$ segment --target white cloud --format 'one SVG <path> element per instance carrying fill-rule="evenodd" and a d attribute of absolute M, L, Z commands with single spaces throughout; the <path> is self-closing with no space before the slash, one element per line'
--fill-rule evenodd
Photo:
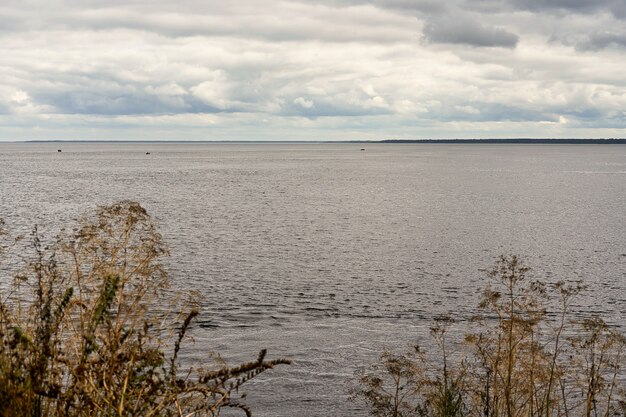
<path fill-rule="evenodd" d="M 231 88 L 227 79 L 222 71 L 216 71 L 211 78 L 197 85 L 190 88 L 190 92 L 195 96 L 208 105 L 220 110 L 229 110 L 235 103 L 231 100 L 230 93 Z"/>
<path fill-rule="evenodd" d="M 312 100 L 308 100 L 302 97 L 298 97 L 292 102 L 295 104 L 305 109 L 311 109 L 315 107 L 315 105 L 313 101 Z"/>
<path fill-rule="evenodd" d="M 565 0 L 546 0 L 532 4 L 510 0 L 436 2 L 428 0 L 329 0 L 314 2 L 285 0 L 227 2 L 191 0 L 176 3 L 152 0 L 134 2 L 59 0 L 54 2 L 5 0 L 0 9 L 0 140 L 39 138 L 116 138 L 273 139 L 316 138 L 343 139 L 401 137 L 521 136 L 623 136 L 626 95 L 624 88 L 626 23 L 618 1 L 604 0 L 594 3 Z"/>

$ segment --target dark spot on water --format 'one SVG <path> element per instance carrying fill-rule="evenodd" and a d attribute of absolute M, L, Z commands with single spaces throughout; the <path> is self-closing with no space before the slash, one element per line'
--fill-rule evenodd
<path fill-rule="evenodd" d="M 219 328 L 220 326 L 219 324 L 209 321 L 202 321 L 204 322 L 199 322 L 198 324 L 200 328 Z"/>

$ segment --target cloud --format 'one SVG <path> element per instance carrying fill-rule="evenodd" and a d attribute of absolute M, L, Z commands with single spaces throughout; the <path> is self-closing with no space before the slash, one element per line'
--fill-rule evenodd
<path fill-rule="evenodd" d="M 458 136 L 461 128 L 494 136 L 515 133 L 522 136 L 541 131 L 537 126 L 558 126 L 558 134 L 570 136 L 597 131 L 602 137 L 622 125 L 626 103 L 623 76 L 626 24 L 620 11 L 622 0 L 523 2 L 519 0 L 322 0 L 314 2 L 290 0 L 242 0 L 234 2 L 211 0 L 162 1 L 62 0 L 51 2 L 4 0 L 0 12 L 0 140 L 34 136 L 51 138 L 78 137 L 173 138 L 327 138 L 434 137 Z"/>
<path fill-rule="evenodd" d="M 352 88 L 346 91 L 339 89 L 330 92 L 328 88 L 333 89 L 332 85 L 325 88 L 309 88 L 307 97 L 299 96 L 291 100 L 286 100 L 281 107 L 283 115 L 297 115 L 309 118 L 326 117 L 348 117 L 359 116 L 392 114 L 393 110 L 389 102 L 383 97 L 377 94 L 374 88 L 370 85 L 361 85 L 357 82 Z"/>
<path fill-rule="evenodd" d="M 626 32 L 615 32 L 603 31 L 590 34 L 587 38 L 577 43 L 577 48 L 583 51 L 587 51 L 591 50 L 595 51 L 610 47 L 626 48 Z"/>
<path fill-rule="evenodd" d="M 130 30 L 148 32 L 167 37 L 185 37 L 202 36 L 231 37 L 267 40 L 277 42 L 290 42 L 306 40 L 316 40 L 336 42 L 350 42 L 359 41 L 380 43 L 405 42 L 411 40 L 402 28 L 410 23 L 407 18 L 378 9 L 369 4 L 354 5 L 344 13 L 338 13 L 335 8 L 328 6 L 311 6 L 294 2 L 284 3 L 268 0 L 262 10 L 253 2 L 239 2 L 239 7 L 223 6 L 216 1 L 196 2 L 191 1 L 180 7 L 170 7 L 164 2 L 157 1 L 108 5 L 104 2 L 92 7 L 71 6 L 67 4 L 57 9 L 47 10 L 46 15 L 37 15 L 22 7 L 9 8 L 6 12 L 12 17 L 6 19 L 12 31 L 47 30 L 80 30 L 97 31 Z M 324 26 L 324 21 L 333 24 Z"/>
<path fill-rule="evenodd" d="M 308 100 L 302 97 L 297 97 L 297 98 L 293 100 L 293 104 L 299 106 L 304 109 L 311 109 L 315 107 L 315 103 L 311 100 Z"/>
<path fill-rule="evenodd" d="M 423 32 L 426 39 L 432 43 L 440 43 L 461 44 L 476 47 L 492 47 L 515 48 L 519 40 L 519 36 L 500 27 L 491 27 L 460 16 L 453 17 L 449 16 L 432 18 L 426 22 Z"/>
<path fill-rule="evenodd" d="M 403 13 L 409 12 L 410 13 L 438 13 L 446 10 L 445 3 L 437 0 L 321 0 L 320 3 L 336 7 L 343 7 L 359 5 L 372 5 L 380 9 L 399 11 Z"/>
<path fill-rule="evenodd" d="M 533 1 L 521 0 L 508 0 L 510 5 L 518 9 L 540 12 L 572 12 L 584 14 L 585 13 L 598 13 L 604 11 L 611 13 L 616 17 L 621 18 L 626 18 L 626 4 L 621 0 L 595 0 L 591 1 L 585 0 L 537 0 Z"/>

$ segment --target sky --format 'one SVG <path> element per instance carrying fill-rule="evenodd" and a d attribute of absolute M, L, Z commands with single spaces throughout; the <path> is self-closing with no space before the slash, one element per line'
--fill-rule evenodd
<path fill-rule="evenodd" d="M 41 140 L 355 140 L 453 138 L 597 138 L 626 137 L 626 1 L 622 0 L 282 0 L 1 0 L 0 5 L 0 141 Z"/>

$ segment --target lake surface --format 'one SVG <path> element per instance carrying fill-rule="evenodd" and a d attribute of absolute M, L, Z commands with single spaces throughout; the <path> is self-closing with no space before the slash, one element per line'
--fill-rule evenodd
<path fill-rule="evenodd" d="M 193 332 L 197 341 L 186 357 L 199 361 L 208 351 L 219 351 L 229 362 L 255 358 L 260 348 L 268 348 L 270 355 L 291 357 L 295 364 L 269 372 L 247 384 L 248 402 L 256 416 L 365 416 L 366 412 L 348 401 L 346 388 L 355 370 L 374 361 L 384 346 L 402 349 L 411 341 L 423 340 L 435 315 L 451 311 L 461 321 L 472 315 L 488 269 L 499 254 L 519 254 L 533 268 L 536 277 L 549 281 L 584 279 L 590 288 L 573 306 L 577 316 L 597 313 L 618 326 L 626 313 L 626 145 L 278 144 L 70 143 L 0 144 L 0 214 L 14 231 L 28 232 L 36 222 L 49 236 L 80 214 L 100 205 L 128 199 L 138 201 L 155 217 L 172 253 L 168 263 L 175 289 L 199 292 L 204 310 Z"/>

